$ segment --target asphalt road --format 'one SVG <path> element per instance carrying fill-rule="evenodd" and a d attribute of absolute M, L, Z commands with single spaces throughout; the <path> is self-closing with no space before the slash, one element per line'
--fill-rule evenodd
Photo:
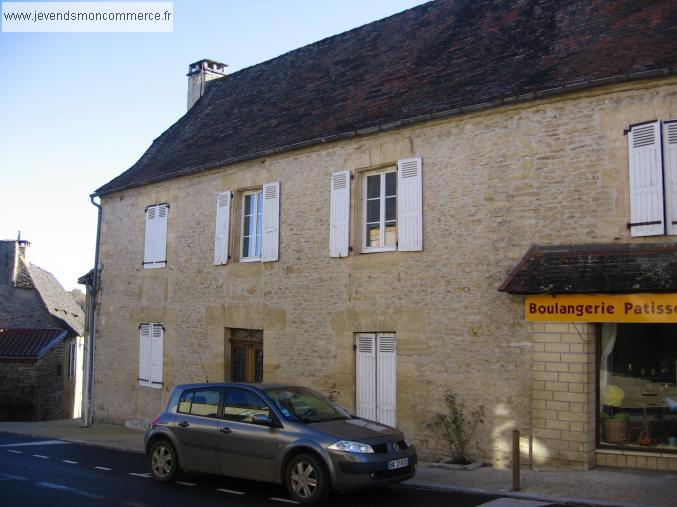
<path fill-rule="evenodd" d="M 145 456 L 141 454 L 59 441 L 0 432 L 0 504 L 4 507 L 46 505 L 50 507 L 111 506 L 147 507 L 154 506 L 273 506 L 288 505 L 291 501 L 284 487 L 202 474 L 184 474 L 179 482 L 159 483 L 150 478 Z M 386 506 L 390 507 L 419 505 L 432 506 L 440 505 L 460 507 L 481 505 L 491 501 L 496 497 L 429 491 L 398 486 L 384 489 L 333 494 L 324 505 Z M 531 502 L 521 502 L 526 507 Z"/>

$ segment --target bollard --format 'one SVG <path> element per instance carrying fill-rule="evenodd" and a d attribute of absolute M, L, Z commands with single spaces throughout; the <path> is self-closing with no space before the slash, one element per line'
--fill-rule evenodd
<path fill-rule="evenodd" d="M 520 434 L 519 430 L 513 430 L 513 443 L 512 450 L 513 448 L 512 465 L 512 491 L 518 491 L 521 489 L 520 480 Z"/>

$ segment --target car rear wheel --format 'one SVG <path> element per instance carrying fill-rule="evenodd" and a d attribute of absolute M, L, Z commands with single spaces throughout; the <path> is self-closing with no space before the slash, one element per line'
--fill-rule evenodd
<path fill-rule="evenodd" d="M 304 454 L 300 454 L 291 459 L 287 467 L 286 474 L 286 482 L 287 488 L 292 499 L 303 504 L 313 504 L 318 503 L 326 499 L 330 491 L 329 477 L 323 464 L 316 458 L 310 455 Z"/>
<path fill-rule="evenodd" d="M 179 469 L 178 459 L 174 448 L 172 444 L 166 440 L 159 440 L 152 445 L 150 453 L 150 461 L 151 473 L 154 479 L 163 482 L 168 482 L 178 477 Z"/>

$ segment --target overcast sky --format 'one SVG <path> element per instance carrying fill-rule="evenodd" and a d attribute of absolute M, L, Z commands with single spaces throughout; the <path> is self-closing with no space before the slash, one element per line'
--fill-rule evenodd
<path fill-rule="evenodd" d="M 88 201 L 91 192 L 131 166 L 140 157 L 153 140 L 185 113 L 188 64 L 206 57 L 228 64 L 229 73 L 250 66 L 310 43 L 421 4 L 424 0 L 230 0 L 218 1 L 174 0 L 174 33 L 0 33 L 0 239 L 15 239 L 20 229 L 22 238 L 32 242 L 30 261 L 53 273 L 67 290 L 77 287 L 77 278 L 93 268 L 96 227 L 96 208 Z"/>

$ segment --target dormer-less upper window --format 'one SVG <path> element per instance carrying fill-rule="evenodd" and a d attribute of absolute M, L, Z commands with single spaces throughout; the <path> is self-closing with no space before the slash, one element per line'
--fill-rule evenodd
<path fill-rule="evenodd" d="M 164 203 L 150 206 L 146 208 L 145 233 L 144 256 L 143 265 L 145 269 L 160 268 L 165 267 L 166 263 L 166 244 L 167 232 L 168 204 Z"/>

